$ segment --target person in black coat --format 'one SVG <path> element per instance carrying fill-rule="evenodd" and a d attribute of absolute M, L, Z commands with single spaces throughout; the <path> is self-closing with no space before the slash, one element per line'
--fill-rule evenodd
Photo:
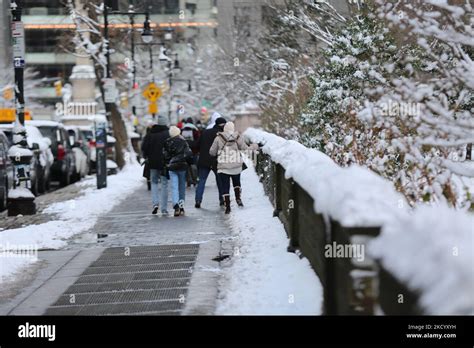
<path fill-rule="evenodd" d="M 192 162 L 193 154 L 186 140 L 181 135 L 181 130 L 175 126 L 171 126 L 169 132 L 170 138 L 166 140 L 163 149 L 164 161 L 170 177 L 172 189 L 172 197 L 174 212 L 174 216 L 184 215 L 185 192 L 186 188 L 186 176 L 189 164 Z"/>
<path fill-rule="evenodd" d="M 164 162 L 163 149 L 165 142 L 169 137 L 169 129 L 167 126 L 167 120 L 162 116 L 158 116 L 158 123 L 153 126 L 148 134 L 146 135 L 142 144 L 142 153 L 150 170 L 151 189 L 153 209 L 152 214 L 157 215 L 161 203 L 161 211 L 164 215 L 168 214 L 167 210 L 168 190 L 168 179 L 163 171 L 165 167 Z M 160 190 L 160 183 L 161 185 L 161 193 Z"/>
<path fill-rule="evenodd" d="M 199 139 L 197 147 L 200 153 L 198 163 L 198 172 L 199 182 L 196 190 L 195 203 L 195 208 L 200 208 L 202 201 L 206 182 L 210 172 L 213 171 L 215 176 L 218 189 L 220 205 L 224 204 L 221 187 L 218 179 L 217 170 L 217 157 L 210 156 L 209 151 L 218 133 L 223 131 L 224 126 L 226 122 L 225 118 L 220 117 L 216 119 L 214 127 L 203 131 Z"/>

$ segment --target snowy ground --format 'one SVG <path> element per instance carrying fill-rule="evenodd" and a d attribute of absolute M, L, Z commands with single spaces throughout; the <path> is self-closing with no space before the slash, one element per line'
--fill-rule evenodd
<path fill-rule="evenodd" d="M 238 209 L 233 202 L 234 209 L 229 219 L 235 239 L 235 249 L 232 264 L 228 267 L 223 269 L 223 276 L 221 280 L 217 314 L 234 315 L 317 315 L 322 314 L 322 305 L 323 291 L 321 283 L 310 265 L 307 259 L 300 259 L 297 255 L 287 252 L 288 240 L 283 226 L 277 218 L 273 218 L 273 209 L 253 168 L 250 168 L 242 173 L 244 209 Z"/>
<path fill-rule="evenodd" d="M 76 185 L 85 186 L 82 196 L 76 199 L 53 204 L 44 210 L 44 213 L 56 214 L 60 219 L 37 225 L 33 225 L 22 228 L 2 231 L 0 235 L 0 281 L 5 281 L 12 277 L 33 262 L 38 260 L 34 257 L 15 257 L 7 251 L 29 249 L 33 246 L 35 250 L 42 249 L 59 249 L 67 244 L 66 239 L 74 235 L 91 229 L 95 224 L 99 216 L 109 211 L 125 198 L 139 186 L 143 185 L 142 170 L 138 164 L 129 165 L 117 175 L 108 177 L 108 185 L 106 189 L 99 190 L 95 189 L 95 177 L 90 177 Z"/>

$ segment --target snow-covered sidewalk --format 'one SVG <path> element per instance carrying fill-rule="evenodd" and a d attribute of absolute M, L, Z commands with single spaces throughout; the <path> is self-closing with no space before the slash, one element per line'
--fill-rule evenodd
<path fill-rule="evenodd" d="M 283 226 L 277 218 L 273 218 L 273 208 L 253 168 L 249 168 L 242 175 L 244 208 L 237 208 L 233 201 L 233 211 L 230 216 L 229 220 L 235 239 L 235 246 L 232 264 L 228 267 L 223 268 L 216 314 L 234 315 L 318 315 L 322 313 L 323 290 L 320 281 L 311 267 L 307 259 L 301 259 L 295 254 L 287 252 L 288 240 Z"/>
<path fill-rule="evenodd" d="M 142 170 L 138 164 L 129 164 L 117 175 L 108 177 L 108 187 L 99 191 L 95 187 L 95 177 L 90 177 L 76 185 L 84 186 L 83 195 L 75 199 L 52 204 L 42 212 L 53 214 L 59 217 L 58 220 L 51 221 L 38 225 L 32 225 L 22 228 L 7 230 L 0 232 L 0 282 L 8 281 L 24 268 L 38 260 L 32 253 L 19 257 L 10 252 L 17 250 L 59 249 L 67 245 L 66 239 L 90 229 L 94 226 L 99 216 L 108 212 L 117 204 L 124 199 L 140 185 L 143 185 Z"/>

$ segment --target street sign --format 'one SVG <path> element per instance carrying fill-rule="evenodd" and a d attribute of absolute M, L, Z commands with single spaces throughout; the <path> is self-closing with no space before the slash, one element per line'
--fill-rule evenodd
<path fill-rule="evenodd" d="M 158 107 L 156 102 L 154 102 L 149 104 L 149 113 L 152 114 L 157 114 L 158 112 Z"/>
<path fill-rule="evenodd" d="M 116 87 L 116 82 L 114 79 L 110 78 L 105 78 L 103 79 L 104 87 L 104 95 L 105 103 L 115 103 L 116 100 L 118 96 L 118 91 Z"/>
<path fill-rule="evenodd" d="M 148 101 L 152 102 L 156 102 L 162 95 L 162 90 L 154 83 L 150 83 L 145 90 L 144 89 L 143 95 Z"/>
<path fill-rule="evenodd" d="M 25 41 L 24 26 L 22 22 L 14 21 L 16 22 L 12 22 L 12 30 L 13 48 L 14 68 L 21 68 L 25 66 Z"/>

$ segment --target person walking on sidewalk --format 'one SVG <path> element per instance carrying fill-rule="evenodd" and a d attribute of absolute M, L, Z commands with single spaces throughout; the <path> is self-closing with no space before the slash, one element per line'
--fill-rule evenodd
<path fill-rule="evenodd" d="M 167 119 L 163 116 L 159 115 L 158 118 L 157 124 L 153 125 L 149 133 L 145 137 L 142 146 L 142 153 L 148 164 L 150 171 L 151 191 L 153 208 L 152 212 L 153 216 L 157 214 L 161 203 L 161 213 L 164 215 L 168 214 L 167 210 L 168 190 L 168 178 L 163 173 L 164 166 L 163 149 L 165 141 L 169 138 L 169 129 L 167 125 Z M 161 193 L 160 190 L 160 184 L 161 186 Z"/>
<path fill-rule="evenodd" d="M 218 189 L 218 194 L 221 207 L 224 205 L 224 201 L 217 171 L 217 158 L 210 155 L 209 151 L 218 133 L 223 131 L 226 121 L 223 117 L 219 117 L 214 120 L 214 125 L 211 129 L 207 129 L 203 131 L 199 139 L 197 149 L 199 152 L 199 157 L 197 165 L 198 169 L 198 184 L 195 196 L 195 207 L 199 209 L 201 206 L 205 189 L 206 182 L 210 172 L 213 171 L 215 176 Z"/>
<path fill-rule="evenodd" d="M 198 151 L 198 141 L 200 136 L 200 132 L 194 124 L 194 120 L 190 117 L 186 119 L 186 120 L 180 133 L 187 142 L 193 153 L 193 163 L 189 166 L 187 174 L 187 186 L 190 187 L 191 185 L 196 186 L 198 177 L 197 165 Z"/>
<path fill-rule="evenodd" d="M 174 216 L 176 217 L 184 214 L 185 193 L 186 187 L 186 176 L 188 165 L 192 160 L 193 155 L 186 140 L 181 136 L 181 132 L 179 128 L 173 125 L 169 130 L 170 137 L 164 144 L 163 152 L 167 171 L 168 171 L 171 182 L 173 209 L 174 207 Z"/>
<path fill-rule="evenodd" d="M 225 214 L 229 214 L 231 211 L 230 192 L 230 181 L 232 180 L 237 204 L 242 207 L 243 205 L 241 198 L 241 174 L 244 164 L 243 157 L 241 151 L 249 149 L 248 147 L 239 133 L 235 131 L 234 123 L 230 122 L 227 122 L 224 127 L 223 132 L 218 133 L 209 151 L 211 156 L 217 156 L 217 170 L 225 206 Z"/>

